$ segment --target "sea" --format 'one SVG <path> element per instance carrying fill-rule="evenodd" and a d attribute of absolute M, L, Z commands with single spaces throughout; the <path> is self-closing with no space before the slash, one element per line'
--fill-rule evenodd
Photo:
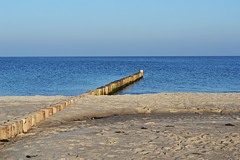
<path fill-rule="evenodd" d="M 0 57 L 0 96 L 34 96 L 38 95 L 51 96 L 59 95 L 72 96 L 78 95 L 94 89 L 137 72 L 141 69 L 144 70 L 144 78 L 116 94 L 147 94 L 163 92 L 191 92 L 234 93 L 240 93 L 240 56 L 230 57 L 226 56 L 222 57 L 182 57 L 177 57 Z"/>

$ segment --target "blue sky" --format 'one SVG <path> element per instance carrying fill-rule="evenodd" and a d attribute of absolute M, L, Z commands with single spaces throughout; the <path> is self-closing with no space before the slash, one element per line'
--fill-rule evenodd
<path fill-rule="evenodd" d="M 133 56 L 173 56 L 190 55 L 194 56 L 235 55 L 240 56 L 240 0 L 115 0 L 42 0 L 38 1 L 28 0 L 2 0 L 0 3 L 0 56 L 122 56 L 130 55 Z"/>

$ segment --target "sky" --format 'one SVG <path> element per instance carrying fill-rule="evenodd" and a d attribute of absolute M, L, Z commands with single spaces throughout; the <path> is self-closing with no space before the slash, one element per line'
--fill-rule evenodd
<path fill-rule="evenodd" d="M 240 0 L 67 0 L 41 0 L 37 1 L 29 0 L 0 0 L 0 57 L 5 56 L 240 56 Z"/>

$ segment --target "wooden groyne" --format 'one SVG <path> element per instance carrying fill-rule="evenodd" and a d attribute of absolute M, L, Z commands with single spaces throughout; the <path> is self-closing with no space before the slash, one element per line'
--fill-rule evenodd
<path fill-rule="evenodd" d="M 121 90 L 127 86 L 139 80 L 143 77 L 143 70 L 141 70 L 137 73 L 129 76 L 116 81 L 110 83 L 104 86 L 98 88 L 92 91 L 86 93 L 86 94 L 91 95 L 110 95 L 115 93 Z"/>
<path fill-rule="evenodd" d="M 28 132 L 31 128 L 40 122 L 52 115 L 70 106 L 70 105 L 75 103 L 80 99 L 85 96 L 90 95 L 109 95 L 113 94 L 127 86 L 139 80 L 143 77 L 143 70 L 141 70 L 137 73 L 121 79 L 110 83 L 104 86 L 80 95 L 72 98 L 69 100 L 60 104 L 57 104 L 40 110 L 30 114 L 18 120 L 14 120 L 10 121 L 7 123 L 0 125 L 0 140 L 3 140 L 13 138 L 20 134 Z"/>

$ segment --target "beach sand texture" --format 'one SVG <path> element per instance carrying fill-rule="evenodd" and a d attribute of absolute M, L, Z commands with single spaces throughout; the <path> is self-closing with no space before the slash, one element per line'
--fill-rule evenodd
<path fill-rule="evenodd" d="M 0 125 L 3 125 L 4 123 L 19 119 L 19 118 L 23 118 L 25 116 L 29 114 L 37 111 L 41 109 L 46 108 L 55 104 L 58 104 L 66 101 L 70 99 L 70 97 L 64 96 L 4 96 L 0 97 L 0 111 L 1 109 L 0 116 Z"/>
<path fill-rule="evenodd" d="M 159 93 L 161 94 L 137 95 L 94 96 L 88 96 L 84 97 L 70 107 L 58 112 L 33 128 L 29 133 L 21 135 L 7 142 L 2 142 L 2 148 L 0 151 L 0 159 L 24 159 L 28 158 L 41 159 L 145 159 L 239 159 L 240 155 L 240 94 L 234 93 Z"/>

